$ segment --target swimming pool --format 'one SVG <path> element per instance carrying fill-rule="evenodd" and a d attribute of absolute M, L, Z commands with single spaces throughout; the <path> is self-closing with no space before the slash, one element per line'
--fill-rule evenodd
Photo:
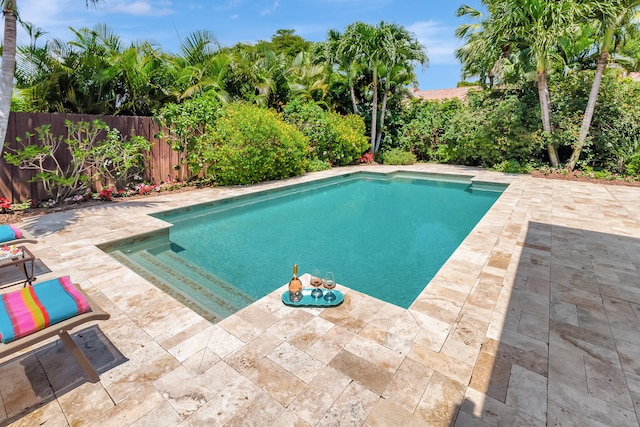
<path fill-rule="evenodd" d="M 301 274 L 316 269 L 335 272 L 336 282 L 407 309 L 444 263 L 498 198 L 507 185 L 474 183 L 466 176 L 437 176 L 419 173 L 404 173 L 384 174 L 359 172 L 340 177 L 200 205 L 186 209 L 164 212 L 155 216 L 173 224 L 167 236 L 114 248 L 120 255 L 140 265 L 140 258 L 155 258 L 156 262 L 143 268 L 149 272 L 175 261 L 176 265 L 160 273 L 161 280 L 167 280 L 168 270 L 184 273 L 198 286 L 213 294 L 221 287 L 227 294 L 218 298 L 224 303 L 239 299 L 238 305 L 246 305 L 280 287 L 290 279 L 292 264 L 299 264 Z"/>

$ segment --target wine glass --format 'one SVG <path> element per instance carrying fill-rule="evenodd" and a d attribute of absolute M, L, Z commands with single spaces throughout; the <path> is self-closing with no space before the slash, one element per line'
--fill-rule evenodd
<path fill-rule="evenodd" d="M 310 285 L 314 288 L 311 293 L 312 297 L 317 300 L 323 296 L 323 293 L 321 289 L 318 289 L 323 285 L 323 281 L 320 276 L 320 272 L 318 269 L 314 269 L 311 274 Z"/>
<path fill-rule="evenodd" d="M 335 294 L 334 294 L 332 290 L 336 287 L 336 283 L 335 281 L 333 272 L 327 272 L 323 283 L 324 287 L 328 290 L 324 295 L 324 299 L 329 302 L 333 301 L 337 298 Z"/>

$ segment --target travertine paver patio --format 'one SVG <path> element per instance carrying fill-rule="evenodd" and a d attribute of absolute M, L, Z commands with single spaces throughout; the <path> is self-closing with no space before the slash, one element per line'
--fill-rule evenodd
<path fill-rule="evenodd" d="M 211 324 L 102 252 L 95 245 L 166 226 L 146 214 L 284 184 L 280 182 L 252 187 L 205 189 L 29 218 L 21 226 L 41 240 L 32 250 L 49 270 L 39 280 L 68 273 L 112 315 L 111 319 L 73 334 L 101 374 L 101 382 L 92 385 L 58 341 L 0 361 L 0 423 L 17 425 L 210 426 L 374 426 L 487 425 L 638 426 L 640 399 L 640 189 L 508 176 L 479 170 L 437 165 L 417 165 L 404 169 L 474 175 L 481 180 L 512 182 L 507 190 L 407 311 L 343 287 L 347 297 L 340 307 L 322 310 L 285 307 L 279 299 L 280 289 L 218 324 Z M 286 184 L 359 169 L 345 168 L 292 179 Z M 373 166 L 366 170 L 393 171 L 391 167 Z"/>

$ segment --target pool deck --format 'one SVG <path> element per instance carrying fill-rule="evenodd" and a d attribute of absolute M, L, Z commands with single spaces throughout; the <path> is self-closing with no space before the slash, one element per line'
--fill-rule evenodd
<path fill-rule="evenodd" d="M 640 188 L 539 179 L 452 166 L 423 164 L 407 167 L 364 166 L 320 172 L 293 179 L 248 187 L 212 188 L 121 202 L 28 218 L 20 225 L 40 241 L 30 249 L 39 259 L 39 281 L 66 274 L 83 287 L 112 317 L 71 334 L 100 372 L 101 382 L 91 384 L 58 339 L 0 361 L 0 425 L 95 426 L 412 426 L 638 426 L 640 422 Z M 512 183 L 407 311 L 342 286 L 346 301 L 336 308 L 293 308 L 281 304 L 280 289 L 214 325 L 99 250 L 97 245 L 165 227 L 165 223 L 146 214 L 293 183 L 360 170 L 389 172 L 395 169 L 469 175 L 483 181 Z M 366 238 L 366 226 L 354 232 L 354 238 Z"/>

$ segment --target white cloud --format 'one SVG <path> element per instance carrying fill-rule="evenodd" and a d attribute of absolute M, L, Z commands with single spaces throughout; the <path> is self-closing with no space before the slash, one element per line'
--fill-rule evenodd
<path fill-rule="evenodd" d="M 113 29 L 113 21 L 117 21 L 119 25 L 117 33 L 127 42 L 145 37 L 149 39 L 149 34 L 141 35 L 138 31 L 135 22 L 131 25 L 131 19 L 136 20 L 141 16 L 147 16 L 156 17 L 175 13 L 170 0 L 108 0 L 103 4 L 96 7 L 85 7 L 85 2 L 81 0 L 20 0 L 19 5 L 19 12 L 22 19 L 32 23 L 46 32 L 46 38 L 58 38 L 64 40 L 74 38 L 68 27 L 77 29 L 85 27 L 93 28 L 97 22 L 105 22 Z M 26 43 L 28 38 L 19 25 L 18 30 L 18 43 Z"/>
<path fill-rule="evenodd" d="M 222 11 L 226 11 L 234 9 L 236 9 L 246 2 L 246 0 L 228 0 L 224 3 L 226 4 L 220 5 L 215 7 L 214 10 Z"/>
<path fill-rule="evenodd" d="M 173 9 L 170 8 L 172 2 L 164 1 L 152 2 L 148 0 L 139 0 L 133 1 L 121 0 L 113 4 L 109 4 L 105 11 L 108 13 L 121 13 L 139 16 L 162 16 L 176 13 Z"/>
<path fill-rule="evenodd" d="M 84 2 L 79 5 L 77 0 L 51 0 L 47 1 L 35 0 L 22 0 L 19 4 L 19 10 L 20 18 L 35 25 L 43 30 L 47 33 L 47 38 L 57 38 L 68 39 L 70 34 L 69 27 L 78 28 L 87 26 L 88 16 L 97 12 L 94 8 L 86 8 Z M 26 42 L 26 36 L 21 26 L 18 26 L 18 43 L 22 42 Z M 73 9 L 73 13 L 68 12 Z"/>
<path fill-rule="evenodd" d="M 451 27 L 435 21 L 420 21 L 405 27 L 410 31 L 415 34 L 420 43 L 426 48 L 430 64 L 459 64 L 453 52 L 461 45 L 461 41 L 455 38 L 454 33 L 455 29 Z"/>
<path fill-rule="evenodd" d="M 109 1 L 95 8 L 91 7 L 87 8 L 82 0 L 22 0 L 19 4 L 19 11 L 21 18 L 38 26 L 53 35 L 63 32 L 68 35 L 68 26 L 76 28 L 86 26 L 86 22 L 93 17 L 115 13 L 142 16 L 162 16 L 175 13 L 169 0 L 125 0 Z"/>
<path fill-rule="evenodd" d="M 270 14 L 274 12 L 279 7 L 279 3 L 278 0 L 275 0 L 272 6 L 261 11 L 260 14 L 262 16 Z"/>

